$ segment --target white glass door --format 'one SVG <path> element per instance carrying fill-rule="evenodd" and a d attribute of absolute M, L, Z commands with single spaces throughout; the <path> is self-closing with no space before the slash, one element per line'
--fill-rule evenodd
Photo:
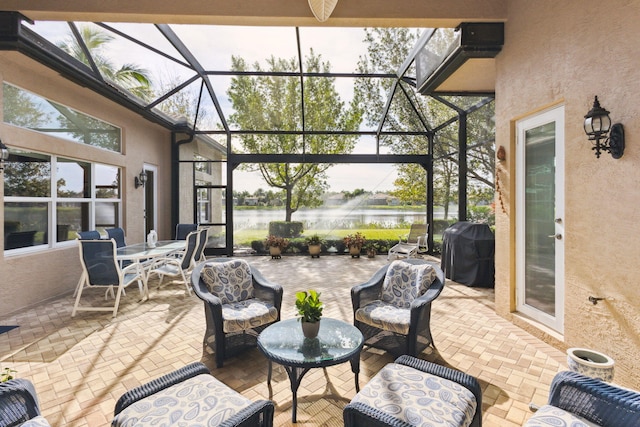
<path fill-rule="evenodd" d="M 517 310 L 561 333 L 563 332 L 564 304 L 564 172 L 564 107 L 558 107 L 519 121 L 517 125 L 516 197 L 517 205 L 516 232 L 516 273 Z"/>

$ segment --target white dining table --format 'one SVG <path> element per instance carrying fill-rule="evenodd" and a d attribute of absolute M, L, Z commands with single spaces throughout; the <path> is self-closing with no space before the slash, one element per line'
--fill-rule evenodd
<path fill-rule="evenodd" d="M 144 260 L 165 256 L 185 248 L 186 244 L 186 240 L 165 240 L 163 241 L 158 241 L 153 248 L 146 243 L 140 243 L 117 248 L 116 256 L 119 261 L 127 260 L 137 262 Z"/>
<path fill-rule="evenodd" d="M 125 261 L 129 261 L 140 264 L 140 268 L 144 269 L 147 264 L 155 259 L 167 256 L 175 252 L 185 249 L 186 244 L 186 240 L 165 240 L 157 242 L 154 246 L 150 246 L 147 242 L 129 245 L 122 247 L 116 249 L 116 259 L 120 262 Z M 147 282 L 147 274 L 142 274 L 143 278 L 144 292 L 146 299 L 149 299 L 149 294 Z"/>

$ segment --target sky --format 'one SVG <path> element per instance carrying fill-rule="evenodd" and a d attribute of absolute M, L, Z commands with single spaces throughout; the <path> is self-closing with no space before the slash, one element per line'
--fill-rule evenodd
<path fill-rule="evenodd" d="M 267 68 L 266 60 L 271 56 L 286 58 L 297 57 L 296 33 L 294 27 L 248 27 L 226 26 L 170 25 L 171 29 L 176 33 L 201 64 L 205 70 L 229 70 L 232 55 L 240 56 L 250 64 L 258 62 L 263 70 Z M 323 59 L 330 61 L 333 72 L 351 73 L 355 71 L 359 57 L 366 54 L 366 46 L 363 42 L 365 34 L 363 28 L 301 27 L 299 32 L 303 57 L 312 47 L 316 54 L 321 54 Z M 108 55 L 113 64 L 119 66 L 132 63 L 139 64 L 150 72 L 154 81 L 172 81 L 177 78 L 183 81 L 193 76 L 194 72 L 181 65 L 118 36 L 115 40 L 109 43 Z M 376 165 L 353 164 L 335 166 L 328 170 L 330 191 L 351 191 L 361 188 L 370 191 L 390 191 L 396 177 L 395 166 L 386 164 Z M 116 29 L 130 35 L 176 59 L 184 60 L 153 24 L 139 24 L 107 23 Z M 67 37 L 71 30 L 66 22 L 36 22 L 32 29 L 55 43 Z M 233 110 L 226 93 L 231 77 L 210 76 L 214 90 L 227 121 Z M 258 188 L 268 189 L 267 185 L 259 174 L 249 175 L 245 173 L 234 176 L 234 190 L 254 192 Z M 353 78 L 337 78 L 336 88 L 343 102 L 347 103 L 353 98 Z M 375 146 L 370 139 L 356 145 L 355 154 L 375 154 Z M 221 123 L 215 116 L 215 110 L 209 100 L 212 120 Z M 363 124 L 360 129 L 374 130 Z M 199 89 L 199 81 L 193 84 Z"/>

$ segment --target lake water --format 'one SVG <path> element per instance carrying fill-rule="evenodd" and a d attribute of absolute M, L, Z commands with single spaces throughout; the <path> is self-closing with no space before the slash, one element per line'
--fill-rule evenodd
<path fill-rule="evenodd" d="M 304 229 L 336 229 L 353 228 L 361 224 L 368 224 L 375 223 L 384 228 L 393 228 L 399 224 L 410 224 L 416 222 L 426 222 L 426 211 L 421 209 L 411 210 L 377 209 L 358 207 L 354 208 L 335 208 L 307 209 L 295 212 L 291 220 L 304 222 Z M 285 210 L 268 210 L 234 210 L 234 226 L 235 230 L 248 229 L 266 229 L 270 221 L 283 221 L 285 217 Z M 444 210 L 435 208 L 434 219 L 444 219 Z M 450 210 L 450 214 L 454 211 Z"/>

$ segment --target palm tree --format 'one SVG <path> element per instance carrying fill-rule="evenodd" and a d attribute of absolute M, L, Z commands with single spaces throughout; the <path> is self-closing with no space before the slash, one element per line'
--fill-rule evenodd
<path fill-rule="evenodd" d="M 86 25 L 79 28 L 79 32 L 83 41 L 95 64 L 103 78 L 114 82 L 134 95 L 146 100 L 150 99 L 152 93 L 151 84 L 148 71 L 135 64 L 128 63 L 123 65 L 118 69 L 116 67 L 105 54 L 106 49 L 108 44 L 116 38 L 104 31 Z M 79 42 L 72 34 L 67 39 L 57 44 L 59 48 L 91 68 L 91 64 Z"/>

